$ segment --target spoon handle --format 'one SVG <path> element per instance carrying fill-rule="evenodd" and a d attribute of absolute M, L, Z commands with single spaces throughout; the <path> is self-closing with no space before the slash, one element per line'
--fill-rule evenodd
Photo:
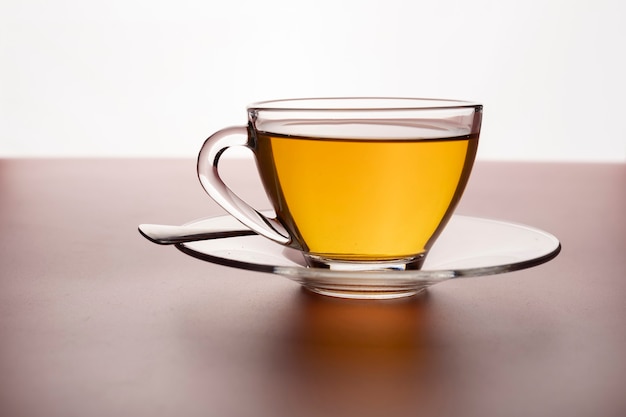
<path fill-rule="evenodd" d="M 204 240 L 233 237 L 242 236 L 255 235 L 256 233 L 249 229 L 217 228 L 209 230 L 190 226 L 180 226 L 149 224 L 140 224 L 138 228 L 139 233 L 152 242 L 163 245 L 167 245 Z"/>

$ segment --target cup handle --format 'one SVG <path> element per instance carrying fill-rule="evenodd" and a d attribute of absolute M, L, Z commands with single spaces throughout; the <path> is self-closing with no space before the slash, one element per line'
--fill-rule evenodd
<path fill-rule="evenodd" d="M 228 188 L 221 178 L 218 171 L 218 163 L 225 150 L 235 146 L 242 146 L 251 149 L 250 145 L 248 128 L 244 126 L 235 126 L 219 130 L 208 138 L 203 144 L 198 157 L 197 166 L 198 177 L 202 186 L 212 199 L 233 216 L 250 229 L 263 236 L 283 245 L 288 245 L 293 241 L 283 225 L 276 219 L 267 217 L 249 205 Z"/>

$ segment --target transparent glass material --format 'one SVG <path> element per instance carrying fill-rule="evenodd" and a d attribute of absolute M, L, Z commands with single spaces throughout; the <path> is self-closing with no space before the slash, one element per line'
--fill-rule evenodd
<path fill-rule="evenodd" d="M 207 139 L 199 152 L 197 170 L 200 183 L 214 201 L 254 232 L 284 246 L 301 251 L 309 266 L 324 267 L 339 271 L 350 270 L 419 269 L 432 245 L 446 225 L 462 195 L 470 175 L 477 150 L 482 118 L 482 104 L 442 99 L 350 97 L 277 100 L 255 103 L 247 108 L 248 124 L 219 130 Z M 240 198 L 219 176 L 220 157 L 230 148 L 247 147 L 254 155 L 262 183 L 275 211 L 275 216 L 266 216 Z"/>
<path fill-rule="evenodd" d="M 433 247 L 420 270 L 387 270 L 371 271 L 337 270 L 307 266 L 302 252 L 276 243 L 257 235 L 250 236 L 248 231 L 232 216 L 222 216 L 193 221 L 189 225 L 205 229 L 231 230 L 234 236 L 239 230 L 242 235 L 224 238 L 177 244 L 176 248 L 189 255 L 213 263 L 246 270 L 277 274 L 288 278 L 314 292 L 326 295 L 347 298 L 380 299 L 410 296 L 424 291 L 427 287 L 453 278 L 486 276 L 514 271 L 537 266 L 556 257 L 561 247 L 558 239 L 550 233 L 528 226 L 502 221 L 457 215 L 453 215 L 448 224 Z"/>

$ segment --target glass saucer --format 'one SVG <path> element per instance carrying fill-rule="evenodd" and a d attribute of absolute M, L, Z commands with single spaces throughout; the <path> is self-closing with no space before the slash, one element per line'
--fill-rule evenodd
<path fill-rule="evenodd" d="M 431 249 L 421 270 L 343 271 L 308 267 L 299 251 L 282 246 L 258 235 L 250 235 L 248 230 L 229 215 L 192 221 L 189 225 L 210 229 L 215 228 L 232 228 L 233 232 L 240 231 L 249 235 L 176 244 L 177 248 L 190 256 L 213 263 L 247 270 L 277 274 L 288 278 L 315 292 L 336 297 L 373 299 L 402 297 L 417 294 L 432 285 L 452 278 L 485 276 L 509 272 L 537 266 L 556 257 L 560 251 L 560 242 L 555 236 L 533 227 L 502 221 L 458 215 L 454 215 Z"/>

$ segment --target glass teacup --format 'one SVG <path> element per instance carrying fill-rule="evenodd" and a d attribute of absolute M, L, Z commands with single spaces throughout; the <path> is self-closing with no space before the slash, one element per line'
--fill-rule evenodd
<path fill-rule="evenodd" d="M 210 136 L 203 145 L 198 158 L 198 174 L 202 185 L 211 197 L 235 218 L 260 235 L 301 251 L 309 266 L 342 270 L 419 269 L 431 247 L 453 213 L 467 184 L 477 151 L 483 105 L 464 101 L 433 99 L 393 98 L 313 98 L 259 102 L 248 107 L 248 125 L 223 129 Z M 276 214 L 275 218 L 267 217 L 247 204 L 225 185 L 216 168 L 225 149 L 235 146 L 247 147 L 254 152 L 260 177 Z"/>

